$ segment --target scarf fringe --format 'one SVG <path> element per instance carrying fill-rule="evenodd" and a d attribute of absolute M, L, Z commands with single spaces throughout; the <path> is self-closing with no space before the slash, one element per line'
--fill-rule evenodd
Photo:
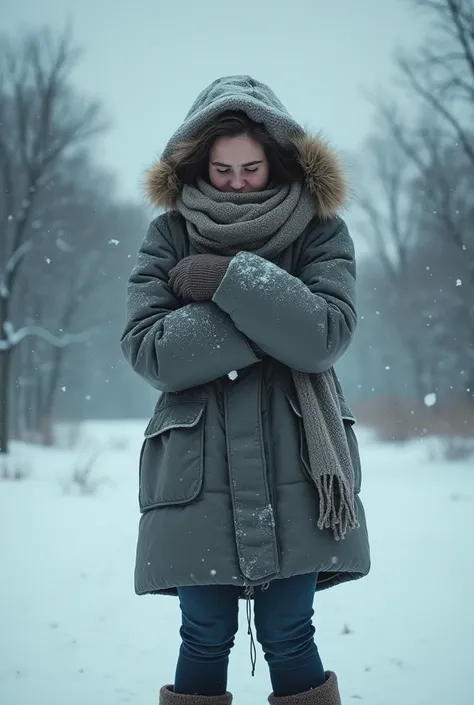
<path fill-rule="evenodd" d="M 319 495 L 319 517 L 317 525 L 319 529 L 331 529 L 336 541 L 344 539 L 348 531 L 360 527 L 357 517 L 354 486 L 355 480 L 353 463 L 348 444 L 336 387 L 331 371 L 310 375 L 292 370 L 293 377 L 300 406 L 303 424 L 308 447 L 311 475 Z"/>
<path fill-rule="evenodd" d="M 320 514 L 318 522 L 318 529 L 331 529 L 336 541 L 344 539 L 348 530 L 352 529 L 359 528 L 360 524 L 357 517 L 354 493 L 349 486 L 345 478 L 340 476 L 325 474 L 314 479 L 319 495 L 320 503 Z"/>

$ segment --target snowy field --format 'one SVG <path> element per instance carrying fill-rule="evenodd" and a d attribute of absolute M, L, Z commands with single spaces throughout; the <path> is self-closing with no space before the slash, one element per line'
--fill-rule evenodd
<path fill-rule="evenodd" d="M 86 424 L 78 450 L 71 451 L 13 444 L 12 457 L 31 472 L 25 481 L 0 481 L 0 705 L 157 705 L 159 685 L 172 681 L 178 644 L 179 613 L 175 597 L 136 597 L 132 588 L 137 519 L 137 463 L 144 423 L 113 423 Z M 373 705 L 474 705 L 474 460 L 452 464 L 428 461 L 427 445 L 419 442 L 402 448 L 374 444 L 366 434 L 359 431 L 365 471 L 363 489 L 371 536 L 373 568 L 369 577 L 317 596 L 315 601 L 317 638 L 324 664 L 339 673 L 343 702 Z M 248 639 L 241 610 L 242 626 L 232 658 L 229 687 L 234 691 L 236 703 L 263 705 L 270 690 L 266 665 L 259 651 L 256 677 L 251 678 Z M 93 456 L 99 450 L 92 475 L 105 480 L 92 496 L 82 496 L 64 482 Z"/>

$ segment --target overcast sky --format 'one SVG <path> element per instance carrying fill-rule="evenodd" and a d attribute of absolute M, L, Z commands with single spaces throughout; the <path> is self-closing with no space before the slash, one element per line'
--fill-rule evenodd
<path fill-rule="evenodd" d="M 61 30 L 69 19 L 73 25 L 76 42 L 84 48 L 83 58 L 75 73 L 76 83 L 82 90 L 102 100 L 114 126 L 109 135 L 101 139 L 99 157 L 118 174 L 120 192 L 133 200 L 141 197 L 139 182 L 144 169 L 157 156 L 201 89 L 221 74 L 248 73 L 271 86 L 298 120 L 314 131 L 322 130 L 339 149 L 356 154 L 371 128 L 373 109 L 364 96 L 364 91 L 391 90 L 394 76 L 392 57 L 396 46 L 413 48 L 422 40 L 425 24 L 405 0 L 241 0 L 235 3 L 217 0 L 25 0 L 0 0 L 0 27 L 15 34 L 19 29 L 49 24 Z"/>

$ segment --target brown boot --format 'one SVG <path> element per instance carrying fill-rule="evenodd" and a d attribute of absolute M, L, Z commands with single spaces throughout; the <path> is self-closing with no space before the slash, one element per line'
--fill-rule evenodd
<path fill-rule="evenodd" d="M 164 686 L 160 691 L 159 705 L 231 705 L 232 701 L 232 696 L 229 692 L 223 695 L 217 696 L 190 695 L 175 693 L 172 686 Z"/>
<path fill-rule="evenodd" d="M 341 701 L 338 687 L 336 674 L 329 671 L 326 674 L 326 682 L 321 686 L 297 695 L 277 697 L 272 694 L 269 698 L 270 705 L 341 705 Z"/>

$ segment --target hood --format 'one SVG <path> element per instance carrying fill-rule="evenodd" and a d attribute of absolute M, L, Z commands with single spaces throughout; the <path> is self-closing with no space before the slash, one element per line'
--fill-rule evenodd
<path fill-rule="evenodd" d="M 242 111 L 251 119 L 264 125 L 266 129 L 279 144 L 285 145 L 294 144 L 304 175 L 306 187 L 314 199 L 318 215 L 323 218 L 333 217 L 345 203 L 347 192 L 347 180 L 340 158 L 321 136 L 312 136 L 296 122 L 270 88 L 249 76 L 231 76 L 217 79 L 196 98 L 183 123 L 168 141 L 159 160 L 147 171 L 145 179 L 145 192 L 151 204 L 166 210 L 173 209 L 182 189 L 177 173 L 180 161 L 180 145 L 196 137 L 205 126 L 217 116 L 228 111 Z"/>

